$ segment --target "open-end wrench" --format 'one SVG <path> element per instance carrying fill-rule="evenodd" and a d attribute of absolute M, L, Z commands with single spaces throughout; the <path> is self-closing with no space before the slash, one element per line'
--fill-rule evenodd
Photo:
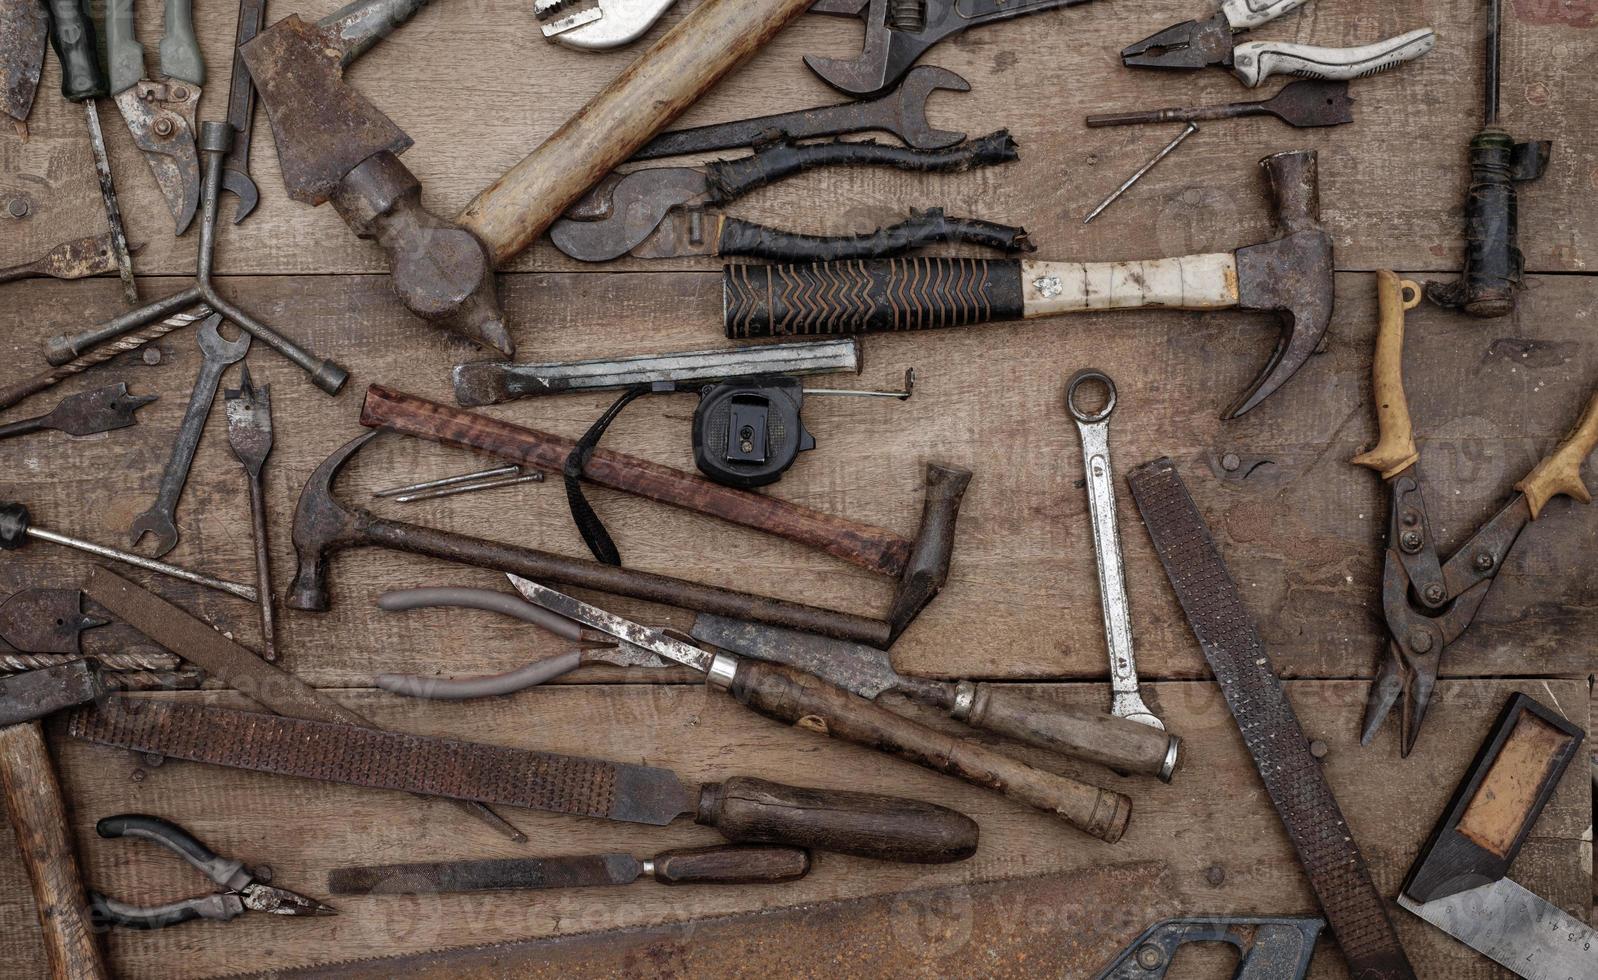
<path fill-rule="evenodd" d="M 256 89 L 237 49 L 257 36 L 264 19 L 266 0 L 240 0 L 226 121 L 235 131 L 232 147 L 225 158 L 221 189 L 234 194 L 238 200 L 232 223 L 239 224 L 252 213 L 259 201 L 258 188 L 248 172 Z"/>
<path fill-rule="evenodd" d="M 1138 688 L 1123 562 L 1118 533 L 1114 479 L 1108 444 L 1108 423 L 1116 405 L 1117 391 L 1111 378 L 1099 370 L 1085 369 L 1070 377 L 1066 391 L 1066 406 L 1077 425 L 1081 440 L 1102 607 L 1108 648 L 1112 690 L 1112 714 L 1162 730 L 1166 727 L 1142 701 Z M 1085 383 L 1097 383 L 1105 389 L 1105 403 L 1095 412 L 1086 412 L 1077 403 L 1077 392 Z"/>
<path fill-rule="evenodd" d="M 176 505 L 184 487 L 193 458 L 203 434 L 207 418 L 226 367 L 242 359 L 250 349 L 251 335 L 242 332 L 237 340 L 228 341 L 219 333 L 222 314 L 213 314 L 198 327 L 198 341 L 203 357 L 202 365 L 170 455 L 162 475 L 155 504 L 134 520 L 130 530 L 131 543 L 136 545 L 146 533 L 155 533 L 157 540 L 153 557 L 159 558 L 172 550 L 179 537 L 174 518 Z"/>
<path fill-rule="evenodd" d="M 896 90 L 873 100 L 845 103 L 661 133 L 636 153 L 632 160 L 645 160 L 748 146 L 777 136 L 795 140 L 878 130 L 894 134 L 914 149 L 933 150 L 955 145 L 965 139 L 964 133 L 933 129 L 927 117 L 927 103 L 934 90 L 968 92 L 971 86 L 964 78 L 952 71 L 937 66 L 918 66 L 910 71 Z"/>

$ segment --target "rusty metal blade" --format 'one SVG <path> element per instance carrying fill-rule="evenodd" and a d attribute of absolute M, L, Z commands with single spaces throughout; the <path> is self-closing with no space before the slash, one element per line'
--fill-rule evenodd
<path fill-rule="evenodd" d="M 39 84 L 47 34 L 47 16 L 43 0 L 4 0 L 0 5 L 0 110 L 12 118 L 20 133 L 26 139 L 26 123 Z"/>
<path fill-rule="evenodd" d="M 258 475 L 273 446 L 273 431 L 271 411 L 271 391 L 269 385 L 255 386 L 247 364 L 242 369 L 240 388 L 227 389 L 224 393 L 229 443 L 234 453 L 252 476 Z"/>
<path fill-rule="evenodd" d="M 0 638 L 20 653 L 80 655 L 80 635 L 83 630 L 102 625 L 107 621 L 86 616 L 81 611 L 82 592 L 75 589 L 30 588 L 15 593 L 0 605 Z"/>
<path fill-rule="evenodd" d="M 329 890 L 335 894 L 426 894 L 499 890 L 530 890 L 630 884 L 644 873 L 643 863 L 629 853 L 608 853 L 537 858 L 516 858 L 414 863 L 336 868 L 328 874 Z"/>
<path fill-rule="evenodd" d="M 174 219 L 177 234 L 181 235 L 193 220 L 199 203 L 201 174 L 195 137 L 197 108 L 201 93 L 199 85 L 164 78 L 159 81 L 142 80 L 113 97 L 136 144 L 141 149 Z"/>
<path fill-rule="evenodd" d="M 74 714 L 70 734 L 88 741 L 214 765 L 382 789 L 400 790 L 486 804 L 502 804 L 627 822 L 665 826 L 681 814 L 696 811 L 697 789 L 685 785 L 670 770 L 449 739 L 412 735 L 331 722 L 321 722 L 191 704 L 114 697 L 99 708 Z"/>
<path fill-rule="evenodd" d="M 937 977 L 949 979 L 1003 977 L 1089 977 L 1111 960 L 1152 921 L 1174 915 L 1175 895 L 1165 864 L 1145 862 L 1025 878 L 942 886 L 754 912 L 489 945 L 240 975 L 275 980 L 385 980 L 401 976 L 414 980 L 567 980 L 572 977 L 668 976 L 673 977 Z"/>
<path fill-rule="evenodd" d="M 117 261 L 114 243 L 110 234 L 68 240 L 55 246 L 48 252 L 33 261 L 0 271 L 0 283 L 32 276 L 46 276 L 66 280 L 76 279 L 116 271 Z M 143 246 L 136 245 L 128 247 L 130 254 L 136 254 Z"/>

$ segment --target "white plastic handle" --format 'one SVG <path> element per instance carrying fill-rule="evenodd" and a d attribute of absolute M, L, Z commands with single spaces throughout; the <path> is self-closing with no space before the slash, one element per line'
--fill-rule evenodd
<path fill-rule="evenodd" d="M 1227 0 L 1220 8 L 1234 31 L 1241 31 L 1258 27 L 1305 5 L 1309 0 Z"/>
<path fill-rule="evenodd" d="M 1357 79 L 1388 70 L 1427 54 L 1436 46 L 1436 32 L 1429 28 L 1423 28 L 1380 42 L 1363 46 L 1344 48 L 1319 47 L 1283 42 L 1250 42 L 1236 46 L 1233 53 L 1234 73 L 1246 86 L 1253 88 L 1273 75 L 1293 75 L 1304 78 L 1336 81 Z"/>
<path fill-rule="evenodd" d="M 1234 253 L 1212 253 L 1144 261 L 1086 263 L 1022 261 L 1024 317 L 1029 319 L 1078 312 L 1155 307 L 1200 310 L 1232 308 L 1239 304 L 1238 277 Z"/>

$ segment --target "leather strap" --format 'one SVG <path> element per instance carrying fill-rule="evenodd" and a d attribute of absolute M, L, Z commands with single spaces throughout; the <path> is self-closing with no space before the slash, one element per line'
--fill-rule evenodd
<path fill-rule="evenodd" d="M 1305 871 L 1356 980 L 1414 980 L 1415 976 L 1363 858 L 1263 647 L 1257 631 L 1222 560 L 1206 524 L 1170 459 L 1162 458 L 1134 469 L 1127 479 L 1154 546 Z"/>

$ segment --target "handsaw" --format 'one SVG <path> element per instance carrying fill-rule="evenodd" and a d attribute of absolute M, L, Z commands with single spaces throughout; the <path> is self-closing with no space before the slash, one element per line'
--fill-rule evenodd
<path fill-rule="evenodd" d="M 20 138 L 26 143 L 29 135 L 26 121 L 30 113 L 40 79 L 48 27 L 46 9 L 42 0 L 0 0 L 0 110 L 10 117 Z"/>
<path fill-rule="evenodd" d="M 414 980 L 567 980 L 575 976 L 766 977 L 818 976 L 980 978 L 1003 977 L 1085 978 L 1113 959 L 1122 945 L 1134 938 L 1145 921 L 1171 915 L 1175 910 L 1174 885 L 1164 863 L 1140 862 L 1033 877 L 931 887 L 775 909 L 457 949 L 237 975 L 276 980 L 384 980 L 401 976 Z M 1125 915 L 1104 913 L 1136 903 Z"/>

